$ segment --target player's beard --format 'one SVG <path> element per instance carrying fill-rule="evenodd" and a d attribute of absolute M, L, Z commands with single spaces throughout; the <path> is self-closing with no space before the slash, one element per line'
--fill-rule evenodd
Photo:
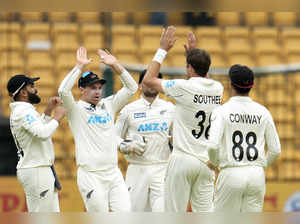
<path fill-rule="evenodd" d="M 158 92 L 152 92 L 146 91 L 143 93 L 145 97 L 154 98 L 158 95 Z"/>
<path fill-rule="evenodd" d="M 40 103 L 41 99 L 36 93 L 32 93 L 28 92 L 28 99 L 31 104 L 36 104 Z"/>

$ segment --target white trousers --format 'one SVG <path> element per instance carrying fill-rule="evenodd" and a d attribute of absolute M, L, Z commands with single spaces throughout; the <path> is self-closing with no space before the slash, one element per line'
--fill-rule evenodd
<path fill-rule="evenodd" d="M 252 166 L 246 166 L 244 167 L 225 168 L 220 171 L 217 181 L 214 204 L 215 206 L 215 211 L 225 211 L 248 212 L 261 212 L 263 208 L 264 199 L 265 191 L 265 179 L 264 170 L 262 167 Z"/>
<path fill-rule="evenodd" d="M 126 182 L 130 196 L 131 200 L 132 207 L 132 211 L 137 212 L 151 211 L 154 212 L 164 212 L 164 181 L 167 164 L 143 165 L 130 164 L 128 167 L 126 174 Z"/>
<path fill-rule="evenodd" d="M 33 168 L 19 169 L 17 171 L 17 176 L 18 180 L 23 188 L 25 193 L 27 207 L 29 212 L 60 212 L 58 194 L 55 188 L 54 184 L 55 180 L 52 172 L 50 167 L 37 167 Z"/>
<path fill-rule="evenodd" d="M 209 212 L 213 210 L 213 200 L 214 186 L 215 174 L 206 164 L 202 162 L 198 159 L 190 155 L 173 151 L 168 166 L 166 175 L 165 188 L 165 210 L 168 212 L 185 212 L 187 208 L 188 202 L 190 200 L 193 213 L 194 212 Z"/>
<path fill-rule="evenodd" d="M 109 170 L 101 171 L 97 171 L 91 172 L 79 167 L 77 173 L 77 183 L 83 200 L 87 211 L 90 212 L 106 212 L 111 211 L 115 212 L 124 211 L 130 211 L 131 207 L 129 195 L 127 188 L 122 175 L 118 167 Z"/>

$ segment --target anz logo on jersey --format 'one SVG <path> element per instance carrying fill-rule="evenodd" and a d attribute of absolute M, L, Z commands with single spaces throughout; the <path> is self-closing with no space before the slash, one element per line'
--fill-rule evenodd
<path fill-rule="evenodd" d="M 88 124 L 105 124 L 113 120 L 112 119 L 112 118 L 108 112 L 106 115 L 102 116 L 92 115 L 89 117 Z"/>
<path fill-rule="evenodd" d="M 156 122 L 152 122 L 154 123 L 148 123 L 140 124 L 138 128 L 137 132 L 151 132 L 149 131 L 153 132 L 164 131 L 168 131 L 168 124 L 165 122 L 160 123 Z"/>

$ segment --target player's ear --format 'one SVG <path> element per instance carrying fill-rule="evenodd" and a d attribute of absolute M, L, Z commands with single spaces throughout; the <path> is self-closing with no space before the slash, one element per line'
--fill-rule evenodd
<path fill-rule="evenodd" d="M 19 95 L 25 96 L 29 95 L 28 94 L 26 87 L 23 89 L 21 89 Z"/>
<path fill-rule="evenodd" d="M 142 83 L 138 84 L 138 89 L 141 90 L 142 90 Z"/>
<path fill-rule="evenodd" d="M 83 94 L 84 90 L 84 88 L 83 87 L 79 87 L 80 93 Z"/>

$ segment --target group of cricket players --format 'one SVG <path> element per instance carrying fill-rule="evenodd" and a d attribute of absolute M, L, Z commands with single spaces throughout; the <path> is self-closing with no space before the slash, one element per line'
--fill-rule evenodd
<path fill-rule="evenodd" d="M 207 76 L 211 62 L 210 55 L 204 50 L 196 47 L 196 39 L 192 32 L 187 33 L 187 44 L 184 45 L 186 58 L 186 79 L 164 80 L 159 70 L 165 58 L 176 42 L 176 27 L 170 26 L 162 30 L 160 42 L 152 61 L 140 75 L 138 84 L 116 58 L 106 50 L 98 50 L 100 63 L 110 66 L 119 77 L 124 86 L 114 94 L 105 98 L 100 97 L 106 81 L 91 71 L 85 71 L 85 66 L 93 62 L 88 58 L 86 48 L 80 47 L 77 51 L 77 64 L 65 77 L 58 89 L 58 95 L 50 98 L 44 113 L 40 115 L 33 106 L 41 101 L 35 83 L 39 79 L 23 75 L 15 75 L 8 81 L 7 89 L 11 98 L 10 126 L 18 151 L 17 177 L 25 193 L 28 212 L 60 212 L 58 191 L 62 189 L 54 167 L 54 152 L 51 138 L 62 119 L 66 116 L 74 139 L 77 168 L 77 184 L 87 212 L 142 212 L 146 211 L 159 212 L 185 212 L 189 203 L 193 212 L 227 211 L 250 212 L 262 212 L 265 192 L 265 168 L 271 165 L 279 155 L 281 150 L 280 142 L 272 116 L 266 108 L 250 98 L 249 93 L 254 84 L 254 75 L 251 69 L 243 65 L 233 65 L 229 70 L 228 77 L 231 84 L 231 98 L 222 105 L 223 85 Z M 118 150 L 124 155 L 129 165 L 124 179 L 118 167 Z M 75 101 L 71 90 L 75 84 L 79 87 L 81 95 L 79 101 Z M 158 97 L 160 92 L 175 101 L 175 105 Z M 128 102 L 139 89 L 141 94 L 139 99 L 129 104 Z M 268 149 L 265 153 L 265 143 Z"/>

